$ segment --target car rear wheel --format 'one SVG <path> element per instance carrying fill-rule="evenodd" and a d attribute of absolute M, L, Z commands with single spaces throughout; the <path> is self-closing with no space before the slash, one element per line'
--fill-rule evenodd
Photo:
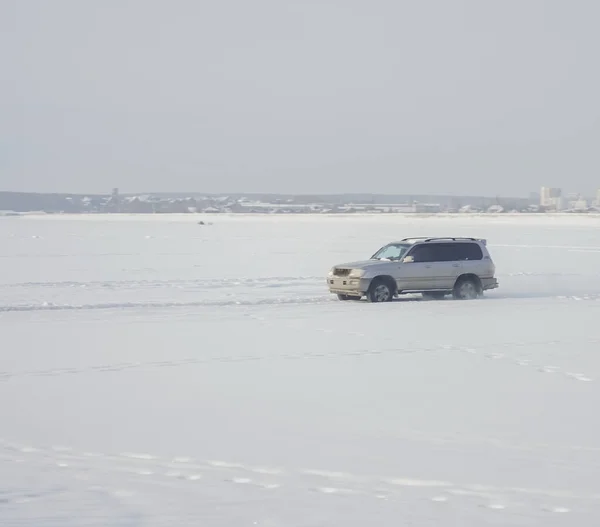
<path fill-rule="evenodd" d="M 453 296 L 455 299 L 466 300 L 470 300 L 475 299 L 481 296 L 481 291 L 479 283 L 475 279 L 471 278 L 465 278 L 459 280 L 456 284 L 453 291 Z"/>
<path fill-rule="evenodd" d="M 375 303 L 384 302 L 390 302 L 393 298 L 393 288 L 387 281 L 383 280 L 375 279 L 372 283 L 367 294 L 367 299 L 371 302 Z"/>

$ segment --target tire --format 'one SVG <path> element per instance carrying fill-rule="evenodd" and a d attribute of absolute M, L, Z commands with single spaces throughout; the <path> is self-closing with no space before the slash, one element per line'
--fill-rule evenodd
<path fill-rule="evenodd" d="M 446 293 L 442 292 L 423 292 L 422 295 L 425 300 L 441 300 L 445 298 Z"/>
<path fill-rule="evenodd" d="M 481 287 L 477 279 L 471 278 L 462 278 L 457 281 L 453 290 L 453 295 L 454 299 L 463 300 L 472 300 L 481 297 Z"/>
<path fill-rule="evenodd" d="M 379 279 L 375 279 L 371 284 L 367 293 L 367 298 L 369 302 L 375 303 L 384 302 L 388 302 L 392 301 L 394 295 L 394 291 L 388 281 Z"/>

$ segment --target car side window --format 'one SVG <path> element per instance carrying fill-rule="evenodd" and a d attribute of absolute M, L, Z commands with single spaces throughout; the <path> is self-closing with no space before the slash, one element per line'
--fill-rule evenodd
<path fill-rule="evenodd" d="M 434 245 L 427 244 L 429 245 L 419 245 L 413 248 L 409 255 L 412 256 L 415 263 L 421 263 L 432 262 L 436 261 L 435 258 L 435 249 Z"/>
<path fill-rule="evenodd" d="M 456 255 L 456 259 L 462 261 L 469 260 L 467 261 L 479 260 L 483 260 L 483 253 L 481 249 L 478 244 L 474 243 L 463 243 L 459 244 L 456 244 L 455 249 Z"/>
<path fill-rule="evenodd" d="M 415 246 L 409 254 L 414 257 L 414 262 L 442 262 L 483 260 L 483 254 L 481 249 L 478 244 L 472 243 L 429 243 Z"/>
<path fill-rule="evenodd" d="M 436 262 L 445 262 L 454 261 L 457 259 L 456 256 L 455 245 L 447 243 L 445 244 L 434 244 L 434 254 Z"/>

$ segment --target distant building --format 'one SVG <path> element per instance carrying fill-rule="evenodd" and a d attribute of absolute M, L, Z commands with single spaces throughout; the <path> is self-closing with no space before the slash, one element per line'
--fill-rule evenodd
<path fill-rule="evenodd" d="M 540 194 L 540 206 L 547 210 L 553 210 L 557 211 L 563 209 L 562 190 L 559 188 L 546 187 L 542 187 Z"/>
<path fill-rule="evenodd" d="M 568 206 L 570 210 L 577 211 L 577 212 L 586 211 L 588 208 L 588 204 L 587 200 L 579 196 L 577 199 L 570 201 L 569 202 Z"/>
<path fill-rule="evenodd" d="M 109 212 L 116 213 L 121 212 L 119 189 L 117 188 L 113 188 L 111 196 L 106 203 L 106 210 Z"/>
<path fill-rule="evenodd" d="M 440 204 L 434 203 L 414 203 L 413 208 L 415 213 L 440 213 L 442 208 Z"/>

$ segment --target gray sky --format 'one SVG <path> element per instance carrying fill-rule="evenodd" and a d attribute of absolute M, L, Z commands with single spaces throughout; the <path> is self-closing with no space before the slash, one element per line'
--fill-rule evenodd
<path fill-rule="evenodd" d="M 596 0 L 217 0 L 0 0 L 0 190 L 106 192 L 118 185 L 123 192 L 154 191 L 335 193 L 344 192 L 526 195 L 544 184 L 590 193 L 600 186 L 600 30 L 600 3 Z"/>

